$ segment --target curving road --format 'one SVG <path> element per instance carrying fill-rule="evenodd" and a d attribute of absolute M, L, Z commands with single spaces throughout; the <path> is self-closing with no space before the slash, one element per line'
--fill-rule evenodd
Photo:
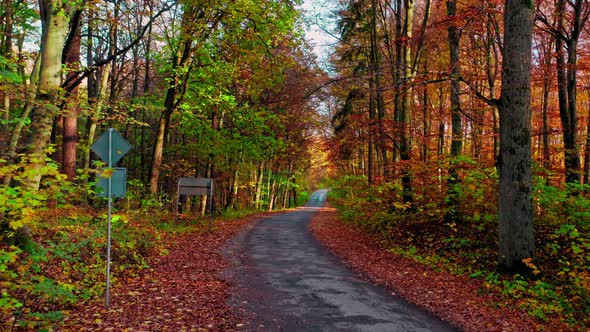
<path fill-rule="evenodd" d="M 236 284 L 231 301 L 238 308 L 254 314 L 255 318 L 245 327 L 250 330 L 261 331 L 455 331 L 449 325 L 399 298 L 391 295 L 384 289 L 373 285 L 347 268 L 340 260 L 328 252 L 313 237 L 307 228 L 310 218 L 324 203 L 327 191 L 323 190 L 314 193 L 306 206 L 297 210 L 261 219 L 254 227 L 240 235 L 225 253 L 237 263 L 228 272 L 230 277 Z"/>

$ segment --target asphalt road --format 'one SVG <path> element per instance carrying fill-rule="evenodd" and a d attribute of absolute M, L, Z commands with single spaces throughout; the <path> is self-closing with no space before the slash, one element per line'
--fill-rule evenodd
<path fill-rule="evenodd" d="M 236 238 L 226 251 L 226 255 L 235 262 L 227 275 L 236 284 L 231 301 L 235 307 L 253 314 L 253 319 L 243 328 L 255 331 L 443 331 L 455 331 L 451 326 L 401 299 L 372 284 L 346 267 L 340 260 L 321 246 L 308 231 L 307 226 L 313 214 L 323 205 L 327 192 L 322 190 L 314 193 L 306 207 L 262 219 L 253 227 Z"/>

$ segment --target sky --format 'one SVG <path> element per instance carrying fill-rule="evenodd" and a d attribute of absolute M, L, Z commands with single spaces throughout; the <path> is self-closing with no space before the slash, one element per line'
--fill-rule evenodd
<path fill-rule="evenodd" d="M 301 7 L 304 12 L 304 16 L 306 24 L 306 37 L 308 41 L 313 48 L 319 63 L 322 68 L 327 69 L 330 67 L 328 60 L 329 56 L 333 51 L 333 47 L 336 43 L 337 39 L 333 36 L 336 26 L 336 21 L 334 12 L 338 6 L 338 1 L 332 0 L 304 0 Z"/>

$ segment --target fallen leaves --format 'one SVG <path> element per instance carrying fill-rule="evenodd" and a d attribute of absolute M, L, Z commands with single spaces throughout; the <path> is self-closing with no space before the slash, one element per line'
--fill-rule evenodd
<path fill-rule="evenodd" d="M 479 291 L 483 288 L 482 281 L 431 269 L 414 261 L 387 251 L 379 245 L 379 241 L 348 225 L 338 221 L 335 209 L 324 208 L 312 218 L 310 229 L 316 238 L 338 256 L 354 270 L 368 277 L 372 282 L 389 288 L 391 293 L 402 297 L 420 306 L 464 331 L 482 332 L 487 331 L 569 331 L 568 327 L 558 322 L 543 323 L 531 317 L 515 303 L 505 303 L 501 306 L 497 305 L 500 299 L 491 294 L 485 294 Z"/>
<path fill-rule="evenodd" d="M 244 226 L 265 214 L 256 214 L 236 221 L 220 222 L 212 233 L 202 232 L 194 232 L 170 239 L 174 244 L 170 246 L 168 256 L 154 258 L 151 268 L 139 273 L 138 277 L 125 279 L 119 278 L 117 283 L 113 285 L 110 308 L 106 308 L 101 298 L 81 305 L 70 314 L 61 330 L 67 331 L 224 331 L 239 329 L 244 325 L 226 302 L 229 295 L 229 284 L 219 278 L 219 274 L 228 265 L 221 253 L 221 246 Z"/>

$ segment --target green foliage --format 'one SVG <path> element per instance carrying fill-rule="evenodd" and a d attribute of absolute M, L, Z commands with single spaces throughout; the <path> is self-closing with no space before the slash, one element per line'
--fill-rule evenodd
<path fill-rule="evenodd" d="M 309 200 L 310 196 L 309 192 L 307 191 L 298 191 L 297 204 L 297 206 L 303 206 Z"/>
<path fill-rule="evenodd" d="M 43 179 L 39 190 L 26 186 L 15 186 L 0 184 L 0 213 L 1 218 L 0 241 L 7 242 L 12 242 L 16 231 L 24 227 L 35 228 L 41 220 L 38 212 L 52 208 L 58 208 L 65 207 L 80 194 L 80 190 L 69 182 L 65 181 L 65 175 L 59 173 L 57 165 L 51 160 L 47 159 L 44 165 L 39 170 L 34 166 L 35 160 L 29 160 L 23 156 L 22 161 L 17 164 L 0 166 L 0 178 L 10 177 L 17 182 L 25 182 L 29 179 L 33 178 L 40 172 Z"/>
<path fill-rule="evenodd" d="M 36 250 L 30 253 L 26 253 L 15 247 L 3 248 L 0 252 L 0 256 L 11 258 L 0 261 L 0 269 L 2 273 L 1 283 L 3 290 L 0 308 L 3 320 L 3 328 L 7 330 L 16 327 L 27 329 L 45 329 L 52 325 L 56 319 L 63 319 L 63 313 L 58 308 L 66 308 L 76 303 L 79 298 L 87 297 L 87 290 L 81 288 L 67 279 L 59 279 L 53 276 L 61 271 L 62 267 L 70 265 L 80 265 L 78 254 L 80 247 L 74 243 L 63 243 L 57 244 L 50 242 L 47 247 L 38 246 Z"/>

